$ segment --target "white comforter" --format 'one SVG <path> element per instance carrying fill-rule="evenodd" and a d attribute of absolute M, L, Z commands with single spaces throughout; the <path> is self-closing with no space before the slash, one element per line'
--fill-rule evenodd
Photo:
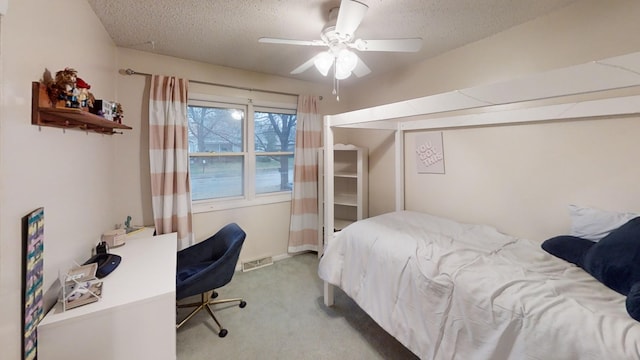
<path fill-rule="evenodd" d="M 468 225 L 416 212 L 403 211 L 382 215 L 357 222 L 347 227 L 327 246 L 319 265 L 319 274 L 322 279 L 341 288 L 381 326 L 422 359 L 498 360 L 502 359 L 577 360 L 613 360 L 640 359 L 640 324 L 629 317 L 625 309 L 625 297 L 607 288 L 581 269 L 544 252 L 538 243 L 505 235 L 488 226 Z"/>

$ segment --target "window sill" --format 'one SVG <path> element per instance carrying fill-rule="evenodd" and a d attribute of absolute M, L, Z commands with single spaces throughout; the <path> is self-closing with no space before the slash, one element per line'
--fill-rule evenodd
<path fill-rule="evenodd" d="M 282 193 L 263 195 L 250 200 L 243 198 L 219 200 L 204 200 L 194 201 L 192 204 L 192 211 L 194 214 L 233 209 L 247 207 L 257 206 L 285 202 L 290 202 L 292 198 L 292 194 L 289 192 Z"/>

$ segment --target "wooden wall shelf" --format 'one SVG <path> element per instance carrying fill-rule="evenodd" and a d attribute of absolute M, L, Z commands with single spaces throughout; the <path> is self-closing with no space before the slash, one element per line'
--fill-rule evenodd
<path fill-rule="evenodd" d="M 64 107 L 57 107 L 50 101 L 45 84 L 38 82 L 32 82 L 32 124 L 39 126 L 47 126 L 68 129 L 76 129 L 110 135 L 117 133 L 116 130 L 129 130 L 133 128 L 114 121 L 108 120 L 102 117 L 81 109 L 68 108 Z"/>

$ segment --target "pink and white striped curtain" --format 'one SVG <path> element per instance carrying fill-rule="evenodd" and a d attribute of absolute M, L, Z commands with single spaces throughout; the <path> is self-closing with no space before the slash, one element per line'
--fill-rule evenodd
<path fill-rule="evenodd" d="M 318 189 L 318 150 L 322 145 L 322 119 L 318 112 L 318 104 L 319 98 L 315 96 L 304 96 L 300 95 L 298 100 L 297 115 L 297 125 L 294 161 L 294 179 L 288 252 L 293 253 L 305 251 L 318 251 L 317 245 L 318 227 L 318 199 L 317 195 Z"/>
<path fill-rule="evenodd" d="M 193 244 L 191 199 L 189 172 L 187 100 L 188 80 L 160 75 L 152 75 L 149 105 L 149 144 L 152 203 L 155 226 L 157 234 L 163 234 L 177 232 L 179 250 Z"/>

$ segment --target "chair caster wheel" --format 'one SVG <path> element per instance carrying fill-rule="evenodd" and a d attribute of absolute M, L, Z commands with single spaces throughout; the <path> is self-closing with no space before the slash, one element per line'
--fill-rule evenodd
<path fill-rule="evenodd" d="M 211 297 L 211 298 L 215 298 L 218 297 L 218 293 L 215 291 L 213 291 Z"/>
<path fill-rule="evenodd" d="M 242 308 L 246 307 L 247 303 L 245 301 L 241 301 L 239 305 L 240 308 Z"/>
<path fill-rule="evenodd" d="M 218 335 L 220 335 L 218 336 L 222 338 L 225 337 L 228 333 L 229 332 L 225 329 L 221 329 Z"/>

